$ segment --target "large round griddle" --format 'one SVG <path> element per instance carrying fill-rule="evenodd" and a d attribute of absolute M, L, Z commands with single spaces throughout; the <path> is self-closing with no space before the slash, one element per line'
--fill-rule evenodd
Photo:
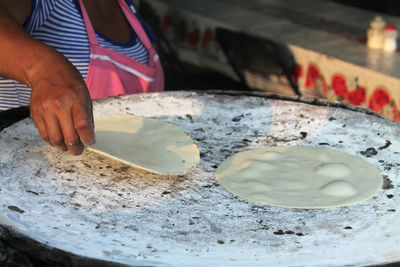
<path fill-rule="evenodd" d="M 383 264 L 400 260 L 400 175 L 400 128 L 397 124 L 361 109 L 351 110 L 337 103 L 326 106 L 319 102 L 308 104 L 296 99 L 273 99 L 262 96 L 254 96 L 185 92 L 170 92 L 117 97 L 95 102 L 94 115 L 133 114 L 153 117 L 176 124 L 193 137 L 201 152 L 201 163 L 185 177 L 167 177 L 146 173 L 88 151 L 76 158 L 46 145 L 40 138 L 31 119 L 26 119 L 0 131 L 0 220 L 2 237 L 15 247 L 26 249 L 28 245 L 41 247 L 33 251 L 44 260 L 74 265 L 109 264 L 144 266 L 330 266 Z M 213 172 L 225 158 L 241 150 L 282 144 L 291 145 L 322 146 L 337 149 L 359 157 L 378 167 L 384 177 L 384 185 L 378 196 L 355 206 L 317 210 L 289 209 L 263 206 L 235 197 L 223 189 L 214 179 Z"/>

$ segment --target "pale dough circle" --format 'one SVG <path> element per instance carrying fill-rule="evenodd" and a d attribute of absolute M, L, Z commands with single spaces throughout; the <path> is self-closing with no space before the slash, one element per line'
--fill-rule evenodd
<path fill-rule="evenodd" d="M 217 169 L 215 175 L 220 184 L 231 193 L 247 200 L 266 205 L 290 208 L 315 209 L 339 207 L 353 205 L 369 199 L 378 194 L 383 184 L 382 175 L 375 166 L 358 157 L 336 150 L 327 148 L 302 146 L 276 146 L 239 152 L 223 161 Z"/>
<path fill-rule="evenodd" d="M 170 123 L 155 119 L 132 115 L 112 115 L 95 119 L 95 126 L 96 144 L 90 147 L 89 149 L 141 169 L 159 174 L 172 175 L 184 175 L 199 163 L 200 157 L 198 148 L 194 143 L 190 136 L 177 126 Z"/>

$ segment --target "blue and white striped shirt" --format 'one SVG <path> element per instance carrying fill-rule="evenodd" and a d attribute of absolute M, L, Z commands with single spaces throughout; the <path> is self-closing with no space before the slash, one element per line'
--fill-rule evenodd
<path fill-rule="evenodd" d="M 56 49 L 69 59 L 74 66 L 79 70 L 84 78 L 86 77 L 89 65 L 89 43 L 83 19 L 80 10 L 79 4 L 74 0 L 32 0 L 32 11 L 24 26 L 25 30 L 33 37 Z M 27 86 L 16 81 L 0 77 L 0 110 L 3 110 L 29 104 L 30 100 L 31 89 Z M 114 50 L 129 56 L 137 60 L 143 64 L 148 64 L 148 52 L 137 37 L 132 28 L 132 37 L 131 41 L 124 43 L 118 43 L 111 40 L 96 31 L 97 37 L 100 45 Z M 155 41 L 155 37 L 148 26 L 142 23 L 151 41 Z M 140 20 L 131 1 L 126 0 L 132 11 Z"/>

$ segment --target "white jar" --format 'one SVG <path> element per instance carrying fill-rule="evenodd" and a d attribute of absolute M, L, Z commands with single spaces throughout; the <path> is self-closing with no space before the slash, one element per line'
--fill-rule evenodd
<path fill-rule="evenodd" d="M 367 31 L 367 47 L 373 49 L 382 49 L 384 40 L 384 31 L 386 23 L 380 16 L 376 16 L 374 20 L 372 20 L 370 24 L 370 27 Z"/>
<path fill-rule="evenodd" d="M 386 52 L 393 52 L 397 50 L 397 38 L 398 34 L 396 28 L 393 26 L 389 25 L 385 27 L 383 43 L 382 50 Z"/>

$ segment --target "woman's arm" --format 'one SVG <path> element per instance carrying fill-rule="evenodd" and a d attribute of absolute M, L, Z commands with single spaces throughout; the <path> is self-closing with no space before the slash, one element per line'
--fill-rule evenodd
<path fill-rule="evenodd" d="M 25 32 L 22 25 L 30 13 L 30 0 L 0 0 L 0 76 L 10 78 L 28 85 L 32 89 L 30 106 L 31 116 L 35 123 L 42 138 L 48 143 L 62 150 L 68 150 L 72 154 L 77 155 L 82 153 L 84 144 L 94 144 L 94 128 L 91 99 L 84 80 L 78 70 L 60 53 L 54 49 L 35 39 Z"/>

